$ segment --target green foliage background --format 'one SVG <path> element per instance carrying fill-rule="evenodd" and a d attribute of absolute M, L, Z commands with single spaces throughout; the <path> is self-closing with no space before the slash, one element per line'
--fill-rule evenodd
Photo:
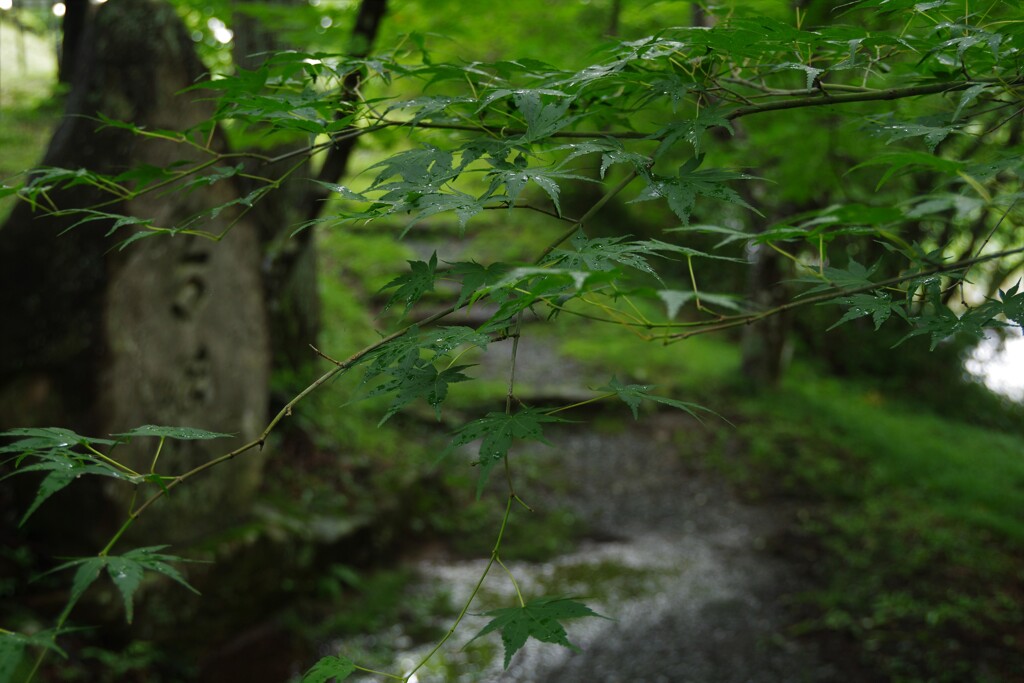
<path fill-rule="evenodd" d="M 285 408 L 321 454 L 345 449 L 344 465 L 301 472 L 282 465 L 258 534 L 305 534 L 317 519 L 379 517 L 379 492 L 407 494 L 427 480 L 443 491 L 394 510 L 434 533 L 473 536 L 482 525 L 447 513 L 450 505 L 478 512 L 490 478 L 511 471 L 514 449 L 591 402 L 620 398 L 634 415 L 665 405 L 705 416 L 711 408 L 736 424 L 692 456 L 726 474 L 751 498 L 798 500 L 796 538 L 820 559 L 797 629 L 854 640 L 871 667 L 894 680 L 963 680 L 976 673 L 963 648 L 983 642 L 996 681 L 1020 654 L 1024 538 L 1017 490 L 1024 478 L 1020 412 L 962 380 L 958 356 L 988 330 L 1024 325 L 1024 292 L 1020 292 L 1021 39 L 1019 4 L 871 1 L 829 11 L 823 2 L 796 10 L 768 1 L 718 9 L 710 29 L 685 28 L 695 16 L 689 2 L 626 2 L 613 23 L 610 3 L 509 3 L 480 14 L 477 3 L 455 0 L 394 7 L 374 58 L 355 60 L 335 53 L 356 4 L 245 8 L 307 52 L 279 52 L 258 71 L 234 70 L 226 50 L 203 34 L 210 16 L 230 17 L 229 5 L 178 3 L 218 78 L 197 85 L 197 92 L 220 99 L 216 121 L 237 142 L 266 134 L 305 138 L 314 161 L 341 135 L 361 136 L 357 175 L 335 185 L 326 217 L 296 229 L 318 230 L 326 326 L 319 344 L 335 362 L 306 402 Z M 523 333 L 523 316 L 552 317 L 551 342 L 603 375 L 587 398 L 571 404 L 534 406 L 503 382 L 473 379 L 472 358 Z M 114 552 L 120 533 L 96 556 L 67 561 L 71 597 L 54 628 L 2 631 L 0 674 L 32 678 L 26 653 L 57 653 L 71 609 L 104 570 L 118 592 L 130 623 L 145 570 L 185 583 L 178 559 L 157 546 Z M 39 429 L 7 434 L 20 440 L 4 447 L 22 468 L 49 471 L 34 506 L 82 474 L 97 474 L 149 488 L 140 512 L 197 473 L 134 472 L 118 462 L 114 441 Z M 776 393 L 760 393 L 737 378 L 739 328 L 793 310 L 797 364 Z M 528 638 L 572 646 L 562 621 L 596 615 L 578 601 L 519 595 L 519 604 L 495 609 L 479 638 L 500 630 L 506 666 Z M 225 183 L 242 171 L 227 156 L 196 168 L 164 169 L 127 191 L 124 179 L 64 168 L 7 183 L 3 196 L 43 204 L 52 187 L 82 183 L 138 194 L 150 183 Z M 747 258 L 759 248 L 782 261 L 789 303 L 757 308 L 746 293 Z M 183 233 L 208 238 L 201 216 L 186 226 L 160 226 L 86 207 L 81 225 L 106 220 L 126 248 L 142 237 Z M 503 510 L 479 513 L 492 524 L 488 568 L 505 569 L 503 540 L 512 508 L 524 504 L 509 475 Z M 304 681 L 339 680 L 367 666 L 333 654 L 308 668 Z M 467 242 L 467 256 L 450 262 L 412 248 L 438 235 Z M 339 112 L 331 96 L 351 69 L 365 73 L 357 104 Z M 478 325 L 431 326 L 464 306 L 489 312 Z M 153 428 L 117 438 L 206 438 L 198 432 Z M 330 590 L 357 593 L 368 585 L 342 568 Z M 572 525 L 549 520 L 555 549 L 573 533 Z M 459 455 L 467 446 L 479 467 L 468 476 Z M 268 201 L 269 185 L 250 194 L 242 204 Z M 311 490 L 321 506 L 293 503 Z M 951 421 L 967 415 L 991 430 Z M 689 338 L 720 331 L 724 342 Z M 411 681 L 416 668 L 386 675 Z M 29 168 L 14 155 L 8 173 Z M 177 131 L 145 131 L 177 141 Z M 456 625 L 471 606 L 453 609 Z"/>

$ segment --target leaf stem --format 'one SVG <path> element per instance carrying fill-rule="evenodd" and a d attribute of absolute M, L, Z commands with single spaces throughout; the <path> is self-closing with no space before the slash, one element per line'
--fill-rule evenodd
<path fill-rule="evenodd" d="M 355 669 L 369 674 L 381 676 L 400 681 L 408 681 L 407 677 L 373 669 L 360 666 L 353 663 L 352 665 Z"/>
<path fill-rule="evenodd" d="M 132 525 L 137 518 L 137 514 L 131 514 L 125 521 L 116 533 L 111 538 L 103 549 L 96 554 L 100 557 L 106 557 L 110 551 L 122 536 Z"/>
<path fill-rule="evenodd" d="M 571 404 L 559 407 L 545 412 L 544 415 L 553 415 L 560 412 L 577 408 L 605 400 L 612 397 L 616 396 L 616 392 L 604 394 Z"/>
<path fill-rule="evenodd" d="M 159 438 L 159 442 L 151 464 L 150 471 L 151 474 L 156 474 L 155 469 L 163 447 L 165 442 L 166 437 L 162 436 Z"/>
<path fill-rule="evenodd" d="M 91 453 L 104 462 L 115 468 L 124 472 L 134 477 L 140 477 L 141 475 L 129 467 L 113 459 L 96 449 L 90 443 L 84 443 L 83 446 Z"/>
<path fill-rule="evenodd" d="M 695 276 L 691 255 L 687 255 L 687 267 L 689 276 L 693 290 L 695 303 L 698 311 L 702 311 L 702 305 L 701 305 L 699 292 Z"/>
<path fill-rule="evenodd" d="M 516 366 L 523 316 L 523 310 L 517 314 L 514 326 L 513 341 L 510 356 L 510 363 L 508 384 L 507 389 L 505 411 L 506 415 L 511 415 L 512 406 L 514 399 Z"/>
<path fill-rule="evenodd" d="M 525 607 L 526 605 L 518 584 L 513 574 L 500 558 L 501 557 L 496 555 L 495 560 L 507 574 L 514 588 L 518 600 L 521 607 Z"/>
<path fill-rule="evenodd" d="M 402 680 L 407 681 L 435 655 L 454 634 L 474 601 L 492 567 L 498 559 L 498 554 L 511 512 L 512 501 L 517 497 L 509 495 L 499 531 L 488 562 L 481 574 L 471 593 L 451 626 L 442 638 L 414 667 Z"/>
<path fill-rule="evenodd" d="M 541 262 L 560 245 L 574 234 L 603 208 L 605 204 L 617 195 L 637 177 L 638 173 L 634 168 L 617 184 L 603 195 L 576 223 L 542 251 L 536 262 Z"/>

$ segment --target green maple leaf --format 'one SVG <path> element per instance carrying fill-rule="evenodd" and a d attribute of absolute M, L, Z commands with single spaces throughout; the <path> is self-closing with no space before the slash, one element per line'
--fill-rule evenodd
<path fill-rule="evenodd" d="M 497 263 L 485 266 L 475 262 L 458 262 L 451 264 L 450 273 L 462 277 L 462 287 L 455 307 L 459 308 L 472 297 L 482 288 L 493 284 L 501 280 L 507 273 L 510 267 L 505 264 Z"/>
<path fill-rule="evenodd" d="M 949 117 L 944 115 L 938 116 L 919 117 L 913 121 L 901 121 L 896 119 L 894 114 L 879 116 L 875 122 L 868 126 L 868 130 L 877 135 L 887 138 L 887 143 L 912 138 L 921 137 L 930 152 L 934 153 L 936 147 L 952 133 L 961 133 L 960 124 L 949 122 Z"/>
<path fill-rule="evenodd" d="M 339 683 L 349 677 L 356 669 L 355 664 L 349 659 L 345 657 L 328 656 L 321 659 L 303 675 L 302 683 L 325 683 L 332 679 Z"/>
<path fill-rule="evenodd" d="M 370 397 L 386 393 L 395 392 L 396 396 L 380 421 L 378 427 L 395 415 L 404 407 L 418 398 L 422 397 L 434 408 L 436 417 L 440 421 L 441 413 L 440 406 L 447 397 L 449 384 L 466 381 L 472 379 L 460 371 L 472 366 L 466 365 L 459 365 L 439 371 L 432 363 L 409 356 L 411 363 L 398 366 L 388 371 L 395 377 L 370 393 Z"/>
<path fill-rule="evenodd" d="M 587 140 L 557 147 L 554 151 L 570 150 L 569 154 L 562 161 L 562 165 L 578 157 L 595 153 L 601 153 L 601 160 L 600 177 L 604 178 L 608 169 L 614 164 L 628 164 L 639 172 L 646 173 L 654 164 L 653 158 L 642 154 L 626 150 L 621 141 L 611 138 L 596 140 Z"/>
<path fill-rule="evenodd" d="M 500 304 L 498 309 L 485 324 L 478 329 L 483 332 L 493 332 L 508 326 L 511 319 L 518 313 L 532 307 L 540 301 L 558 298 L 561 304 L 586 292 L 602 288 L 618 279 L 619 274 L 616 270 L 603 271 L 568 269 L 549 265 L 541 267 L 534 266 L 515 268 L 494 284 L 480 289 L 472 298 L 477 300 L 486 294 L 491 302 Z"/>
<path fill-rule="evenodd" d="M 92 452 L 75 450 L 79 447 L 92 448 L 96 445 L 113 446 L 117 441 L 82 436 L 66 429 L 56 428 L 17 428 L 0 433 L 0 437 L 21 437 L 17 441 L 0 447 L 0 454 L 12 453 L 17 454 L 14 460 L 14 471 L 0 478 L 0 482 L 8 477 L 30 472 L 43 472 L 47 473 L 38 486 L 36 495 L 21 519 L 22 526 L 46 500 L 84 475 L 104 476 L 139 483 L 139 479 L 116 467 L 109 461 L 98 458 Z M 38 461 L 28 465 L 22 465 L 29 456 Z"/>
<path fill-rule="evenodd" d="M 413 368 L 421 358 L 421 354 L 424 350 L 430 354 L 429 360 L 436 363 L 440 358 L 451 356 L 454 351 L 467 345 L 471 345 L 484 349 L 490 341 L 488 336 L 471 328 L 460 326 L 445 326 L 422 331 L 416 326 L 411 326 L 406 334 L 392 340 L 360 359 L 357 363 L 369 365 L 362 380 L 362 385 L 367 385 L 376 378 L 385 373 L 397 376 L 402 373 L 397 368 Z"/>
<path fill-rule="evenodd" d="M 46 500 L 69 485 L 83 475 L 88 474 L 124 479 L 130 478 L 107 465 L 87 465 L 75 460 L 69 460 L 64 462 L 56 461 L 43 462 L 17 469 L 15 474 L 37 471 L 49 471 L 48 475 L 40 482 L 35 497 L 19 522 L 19 526 L 24 525 L 27 521 Z"/>
<path fill-rule="evenodd" d="M 534 440 L 550 445 L 543 435 L 542 423 L 565 422 L 565 420 L 548 415 L 537 409 L 527 407 L 514 414 L 492 412 L 483 418 L 471 422 L 459 429 L 441 456 L 445 457 L 458 447 L 480 440 L 479 459 L 477 463 L 481 469 L 477 490 L 477 498 L 481 495 L 492 468 L 506 456 L 514 440 Z"/>
<path fill-rule="evenodd" d="M 1024 326 L 1024 291 L 1018 291 L 1022 282 L 1019 281 L 1006 291 L 1000 290 L 999 294 L 1004 314 L 1006 318 L 1016 323 L 1017 325 Z"/>
<path fill-rule="evenodd" d="M 527 129 L 522 137 L 524 142 L 533 142 L 548 137 L 558 130 L 567 126 L 580 117 L 580 115 L 567 115 L 571 100 L 567 98 L 560 101 L 546 103 L 542 101 L 541 93 L 535 90 L 523 90 L 514 92 L 513 98 L 516 107 L 522 115 L 527 125 Z"/>
<path fill-rule="evenodd" d="M 445 96 L 421 96 L 410 100 L 400 101 L 387 108 L 386 113 L 396 110 L 417 110 L 410 122 L 414 124 L 423 120 L 431 120 L 444 117 L 448 108 L 454 105 L 475 102 L 473 98 L 463 96 L 459 97 Z"/>
<path fill-rule="evenodd" d="M 503 197 L 511 209 L 528 182 L 532 182 L 539 186 L 548 196 L 554 205 L 558 214 L 561 215 L 560 198 L 560 187 L 555 180 L 576 180 L 584 182 L 594 182 L 589 178 L 571 172 L 559 170 L 559 167 L 529 168 L 524 157 L 520 156 L 513 162 L 497 159 L 489 160 L 494 169 L 487 173 L 492 179 L 484 198 L 498 198 L 496 194 L 503 184 L 505 189 Z"/>
<path fill-rule="evenodd" d="M 932 311 L 919 316 L 911 321 L 918 327 L 897 342 L 897 346 L 912 337 L 929 333 L 931 337 L 930 349 L 934 350 L 943 339 L 959 334 L 966 334 L 978 340 L 983 338 L 988 328 L 999 328 L 1007 326 L 998 316 L 1008 314 L 1004 302 L 990 300 L 978 306 L 969 308 L 959 317 L 938 299 L 938 295 L 934 288 L 929 293 Z"/>
<path fill-rule="evenodd" d="M 618 265 L 626 265 L 660 279 L 645 257 L 653 254 L 657 255 L 657 250 L 642 242 L 625 242 L 626 237 L 595 238 L 589 240 L 581 230 L 574 237 L 571 242 L 572 249 L 556 249 L 545 262 L 555 263 L 570 270 L 587 271 L 611 271 Z"/>
<path fill-rule="evenodd" d="M 561 621 L 589 616 L 607 618 L 593 611 L 586 605 L 568 598 L 554 598 L 546 597 L 534 600 L 524 605 L 487 611 L 484 615 L 494 617 L 470 642 L 496 630 L 500 630 L 505 654 L 503 666 L 507 669 L 514 654 L 525 645 L 530 636 L 542 642 L 562 645 L 576 652 L 581 650 L 569 640 Z"/>
<path fill-rule="evenodd" d="M 877 331 L 894 312 L 905 320 L 909 320 L 902 304 L 893 301 L 888 293 L 880 291 L 870 294 L 857 294 L 839 299 L 832 303 L 837 303 L 849 306 L 850 308 L 845 315 L 827 330 L 831 330 L 849 321 L 870 315 Z"/>
<path fill-rule="evenodd" d="M 912 322 L 918 327 L 893 344 L 894 348 L 912 337 L 928 334 L 931 339 L 930 350 L 934 350 L 940 341 L 948 337 L 961 332 L 973 333 L 977 338 L 982 335 L 980 328 L 970 327 L 964 323 L 969 322 L 966 315 L 962 318 L 958 318 L 956 314 L 946 307 L 936 308 L 934 313 L 927 314 L 916 317 Z"/>
<path fill-rule="evenodd" d="M 739 312 L 743 309 L 742 305 L 743 301 L 738 296 L 733 294 L 706 292 L 704 291 L 696 292 L 689 290 L 657 289 L 643 287 L 624 292 L 625 295 L 658 299 L 665 305 L 666 313 L 669 319 L 674 319 L 683 306 L 698 300 L 704 304 Z"/>
<path fill-rule="evenodd" d="M 4 437 L 22 437 L 19 441 L 0 447 L 0 453 L 17 452 L 32 452 L 37 455 L 39 450 L 46 450 L 54 448 L 66 448 L 70 446 L 91 444 L 106 445 L 113 445 L 118 442 L 111 440 L 82 436 L 68 429 L 47 427 L 48 428 L 15 428 L 0 433 Z"/>
<path fill-rule="evenodd" d="M 662 141 L 654 155 L 655 159 L 660 159 L 679 139 L 685 139 L 693 148 L 696 155 L 701 155 L 701 140 L 706 130 L 713 127 L 722 127 L 734 134 L 734 130 L 730 121 L 715 109 L 704 109 L 694 119 L 671 123 L 649 137 Z"/>
<path fill-rule="evenodd" d="M 664 198 L 673 212 L 687 225 L 698 195 L 738 205 L 760 214 L 735 191 L 726 185 L 726 181 L 752 179 L 752 176 L 723 169 L 713 169 L 697 170 L 703 160 L 703 155 L 698 155 L 680 167 L 677 176 L 663 176 L 652 174 L 645 178 L 648 183 L 638 196 L 628 203 L 634 203 Z"/>
<path fill-rule="evenodd" d="M 847 270 L 827 265 L 823 270 L 824 284 L 818 276 L 809 276 L 797 279 L 796 282 L 804 282 L 813 283 L 818 285 L 798 295 L 798 297 L 803 297 L 835 290 L 855 289 L 873 285 L 871 278 L 880 266 L 880 260 L 869 268 L 850 258 Z"/>
<path fill-rule="evenodd" d="M 425 351 L 430 354 L 430 362 L 437 362 L 440 358 L 450 356 L 454 351 L 467 345 L 472 345 L 482 349 L 486 347 L 490 340 L 485 334 L 464 326 L 448 326 L 422 331 L 417 326 L 411 326 L 406 334 L 392 340 L 359 360 L 358 363 L 368 365 L 362 381 L 362 385 L 368 385 L 376 378 L 385 373 L 397 378 L 410 368 L 417 367 L 428 359 L 421 359 L 421 352 Z M 378 395 L 379 391 L 371 395 Z"/>
<path fill-rule="evenodd" d="M 182 558 L 161 553 L 166 546 L 150 546 L 131 550 L 120 556 L 100 556 L 73 560 L 52 569 L 50 573 L 72 568 L 76 568 L 69 599 L 65 607 L 65 615 L 69 612 L 105 569 L 122 596 L 127 622 L 131 624 L 134 614 L 134 596 L 141 583 L 145 571 L 153 571 L 164 575 L 193 592 L 199 594 L 169 562 L 183 562 Z"/>
<path fill-rule="evenodd" d="M 423 295 L 433 290 L 436 278 L 437 256 L 435 251 L 428 262 L 418 261 L 409 261 L 410 272 L 397 277 L 381 288 L 381 291 L 396 287 L 398 288 L 385 305 L 385 311 L 397 302 L 404 303 L 405 307 L 403 314 L 407 314 Z"/>
<path fill-rule="evenodd" d="M 451 152 L 439 149 L 431 145 L 426 145 L 421 148 L 409 150 L 395 154 L 388 158 L 371 166 L 367 169 L 381 168 L 370 189 L 404 192 L 420 188 L 432 184 L 436 187 L 457 177 L 458 173 L 453 167 L 453 158 Z M 397 176 L 401 178 L 403 182 L 387 184 L 384 182 Z"/>
<path fill-rule="evenodd" d="M 184 440 L 207 440 L 219 438 L 229 438 L 234 435 L 224 433 L 220 433 L 188 427 L 183 427 L 148 425 L 143 425 L 126 432 L 114 434 L 114 436 L 127 438 L 148 436 Z"/>
<path fill-rule="evenodd" d="M 461 326 L 445 326 L 432 329 L 423 334 L 424 343 L 422 347 L 428 349 L 434 356 L 435 360 L 441 357 L 451 356 L 452 352 L 467 345 L 471 345 L 484 350 L 491 340 L 488 336 L 469 327 Z"/>
<path fill-rule="evenodd" d="M 417 210 L 413 220 L 406 226 L 402 233 L 403 237 L 416 224 L 425 218 L 448 211 L 454 211 L 458 219 L 461 235 L 469 219 L 483 211 L 485 207 L 483 201 L 463 192 L 457 191 L 442 193 L 428 193 L 416 196 L 415 200 L 407 204 L 401 203 L 401 207 L 410 210 Z"/>
<path fill-rule="evenodd" d="M 28 635 L 14 632 L 0 632 L 0 681 L 6 682 L 12 680 L 22 662 L 26 649 L 31 647 L 47 649 L 65 658 L 68 654 L 54 642 L 61 630 L 48 629 Z"/>
<path fill-rule="evenodd" d="M 635 419 L 638 419 L 638 408 L 643 400 L 649 400 L 682 410 L 698 420 L 702 421 L 697 411 L 705 412 L 722 417 L 708 408 L 697 404 L 684 402 L 666 397 L 653 395 L 649 393 L 653 386 L 632 384 L 622 385 L 614 376 L 608 385 L 601 387 L 600 390 L 613 392 L 624 402 L 628 405 Z"/>
<path fill-rule="evenodd" d="M 655 239 L 627 241 L 625 237 L 596 238 L 588 239 L 582 232 L 578 232 L 571 242 L 572 249 L 556 249 L 544 263 L 553 262 L 569 270 L 580 271 L 611 271 L 619 264 L 631 267 L 653 276 L 661 282 L 661 278 L 647 261 L 647 257 L 654 256 L 669 259 L 673 254 L 688 258 L 696 257 L 745 263 L 743 259 L 715 255 Z"/>

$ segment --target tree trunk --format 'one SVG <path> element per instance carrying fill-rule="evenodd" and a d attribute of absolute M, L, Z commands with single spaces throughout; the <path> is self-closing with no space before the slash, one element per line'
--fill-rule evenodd
<path fill-rule="evenodd" d="M 0 426 L 61 425 L 98 437 L 146 424 L 189 426 L 237 434 L 236 440 L 167 442 L 160 456 L 158 471 L 180 473 L 230 449 L 233 442 L 252 439 L 265 424 L 269 377 L 269 339 L 260 270 L 260 242 L 255 226 L 243 216 L 220 244 L 187 236 L 157 236 L 137 242 L 118 252 L 93 222 L 62 234 L 79 216 L 40 215 L 22 202 L 0 232 L 0 293 L 9 327 L 0 340 Z M 183 145 L 143 138 L 117 128 L 98 129 L 94 118 L 99 113 L 149 129 L 185 129 L 210 118 L 214 106 L 182 91 L 205 71 L 194 52 L 192 42 L 173 9 L 159 0 L 131 0 L 98 6 L 82 38 L 67 112 L 45 155 L 43 165 L 117 173 L 144 163 L 161 167 L 196 156 Z M 215 470 L 174 492 L 132 529 L 138 537 L 154 543 L 191 541 L 224 525 L 243 508 L 260 481 L 261 457 L 247 455 L 222 471 Z M 152 220 L 156 226 L 172 227 L 200 210 L 219 205 L 240 196 L 231 182 L 224 181 L 192 191 L 143 195 L 102 210 Z M 93 207 L 110 198 L 86 186 L 50 194 L 60 209 Z M 148 471 L 156 440 L 139 439 L 116 452 L 137 471 Z M 133 492 L 122 484 L 103 488 L 110 518 L 125 516 Z M 218 234 L 240 216 L 227 209 L 202 227 Z M 111 531 L 93 526 L 88 532 L 100 538 Z"/>
<path fill-rule="evenodd" d="M 313 378 L 313 365 L 320 360 L 311 352 L 310 345 L 316 343 L 320 328 L 320 300 L 317 282 L 316 228 L 311 227 L 292 237 L 296 225 L 319 218 L 329 194 L 322 187 L 308 182 L 311 173 L 309 161 L 282 181 L 271 201 L 265 202 L 252 218 L 258 225 L 263 251 L 263 278 L 270 319 L 273 368 L 287 372 L 288 381 L 280 383 L 274 403 L 281 406 Z M 233 57 L 237 66 L 251 70 L 260 68 L 268 53 L 288 48 L 274 30 L 243 12 L 234 14 L 235 34 Z M 387 0 L 361 0 L 347 49 L 353 56 L 366 57 L 374 43 L 387 9 Z M 347 138 L 331 149 L 317 173 L 318 180 L 337 183 L 346 171 L 356 138 Z M 289 159 L 272 166 L 248 163 L 254 175 L 280 180 L 285 172 L 292 169 L 295 160 Z M 340 99 L 345 103 L 355 101 L 363 74 L 357 71 L 346 77 Z M 291 143 L 282 143 L 270 151 L 271 157 L 307 145 L 309 140 L 299 139 Z M 272 0 L 284 6 L 305 0 Z M 243 187 L 244 193 L 257 188 Z"/>
<path fill-rule="evenodd" d="M 790 328 L 790 316 L 786 314 L 772 316 L 744 329 L 742 337 L 742 373 L 751 385 L 758 388 L 774 388 L 781 379 L 788 356 L 788 335 Z M 789 296 L 782 282 L 781 257 L 765 245 L 758 245 L 752 253 L 749 280 L 749 299 L 761 310 L 772 308 L 786 302 Z"/>
<path fill-rule="evenodd" d="M 87 24 L 92 2 L 88 0 L 65 0 L 65 14 L 61 22 L 62 30 L 62 36 L 59 55 L 58 70 L 58 79 L 60 83 L 71 84 L 75 67 L 78 62 L 77 53 Z"/>

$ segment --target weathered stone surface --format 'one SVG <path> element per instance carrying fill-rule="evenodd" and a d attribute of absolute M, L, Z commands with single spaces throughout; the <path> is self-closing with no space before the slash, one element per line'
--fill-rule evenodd
<path fill-rule="evenodd" d="M 192 227 L 213 234 L 228 233 L 220 242 L 180 235 L 147 238 L 119 251 L 112 247 L 128 233 L 103 237 L 109 226 L 92 222 L 61 235 L 80 216 L 53 217 L 22 204 L 0 232 L 0 294 L 10 329 L 0 341 L 0 425 L 61 425 L 92 435 L 114 434 L 142 424 L 183 425 L 237 434 L 236 443 L 254 438 L 265 423 L 269 380 L 270 346 L 260 269 L 262 252 L 256 228 L 247 217 L 229 209 Z M 50 143 L 43 165 L 117 173 L 141 164 L 160 166 L 208 159 L 203 152 L 182 144 L 144 138 L 114 127 L 98 129 L 98 113 L 149 129 L 185 130 L 210 118 L 214 106 L 199 92 L 182 93 L 204 72 L 189 37 L 173 9 L 159 0 L 131 0 L 98 6 L 84 37 L 66 116 Z M 259 482 L 261 458 L 253 453 L 180 488 L 141 519 L 134 533 L 153 543 L 192 540 L 225 524 L 242 509 Z M 152 220 L 154 226 L 175 227 L 202 211 L 239 197 L 238 190 L 229 180 L 186 192 L 171 187 L 127 201 L 103 204 L 104 211 Z M 232 448 L 231 441 L 168 442 L 161 453 L 158 471 L 178 474 Z M 111 199 L 90 188 L 78 188 L 50 195 L 61 209 L 90 207 Z M 141 439 L 116 451 L 138 471 L 148 471 L 157 439 Z M 114 508 L 111 518 L 125 515 L 134 491 L 113 482 L 103 488 Z"/>

